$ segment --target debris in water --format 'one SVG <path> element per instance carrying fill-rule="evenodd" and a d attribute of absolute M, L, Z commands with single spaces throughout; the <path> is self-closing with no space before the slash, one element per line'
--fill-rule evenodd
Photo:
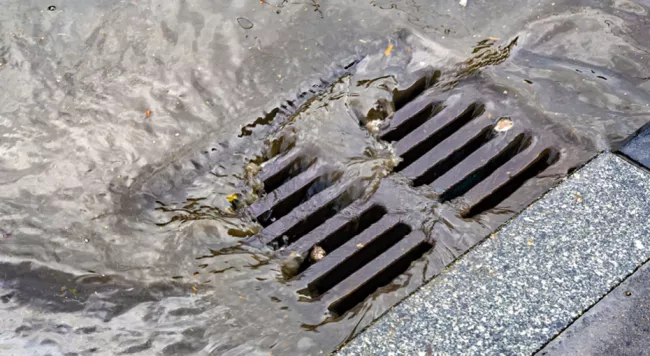
<path fill-rule="evenodd" d="M 253 23 L 249 20 L 245 18 L 241 17 L 239 17 L 238 16 L 237 21 L 241 27 L 247 30 L 253 28 Z"/>
<path fill-rule="evenodd" d="M 52 5 L 51 5 L 47 7 L 48 11 L 54 11 L 56 10 L 56 6 Z"/>
<path fill-rule="evenodd" d="M 324 249 L 322 247 L 318 246 L 314 246 L 310 254 L 310 258 L 315 262 L 322 260 L 326 255 L 326 253 Z"/>
<path fill-rule="evenodd" d="M 281 271 L 284 277 L 288 279 L 298 274 L 300 267 L 303 262 L 303 259 L 301 255 L 295 252 L 291 252 L 287 258 L 280 262 L 281 267 Z"/>
<path fill-rule="evenodd" d="M 393 44 L 389 44 L 389 45 L 384 52 L 385 56 L 389 56 L 391 53 L 394 47 L 394 45 Z"/>
<path fill-rule="evenodd" d="M 245 167 L 246 176 L 249 178 L 251 178 L 255 176 L 260 172 L 261 168 L 260 166 L 253 162 L 249 162 Z"/>
<path fill-rule="evenodd" d="M 5 238 L 9 238 L 11 237 L 11 233 L 7 232 L 6 233 L 2 233 L 2 237 Z"/>
<path fill-rule="evenodd" d="M 148 117 L 150 117 L 152 112 L 150 111 L 152 110 L 148 109 L 145 111 L 145 116 Z"/>
<path fill-rule="evenodd" d="M 460 0 L 459 3 L 461 6 L 466 7 L 467 5 L 467 0 Z"/>
<path fill-rule="evenodd" d="M 381 124 L 382 124 L 382 120 L 376 119 L 377 120 L 372 120 L 367 123 L 366 125 L 366 129 L 370 132 L 375 135 L 379 133 L 379 129 Z"/>
<path fill-rule="evenodd" d="M 493 41 L 498 41 L 501 39 L 499 38 L 490 36 L 486 39 Z"/>
<path fill-rule="evenodd" d="M 504 132 L 509 130 L 514 126 L 513 121 L 509 118 L 502 118 L 497 121 L 497 122 L 495 126 L 495 131 L 500 132 Z"/>
<path fill-rule="evenodd" d="M 226 209 L 233 209 L 237 210 L 243 207 L 245 202 L 242 200 L 243 196 L 242 195 L 238 193 L 233 193 L 235 194 L 228 195 L 226 198 L 227 200 L 231 205 L 232 206 Z M 231 210 L 231 214 L 235 212 Z"/>

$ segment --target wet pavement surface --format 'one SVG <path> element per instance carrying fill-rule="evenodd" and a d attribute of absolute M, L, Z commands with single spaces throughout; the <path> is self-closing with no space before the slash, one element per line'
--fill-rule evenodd
<path fill-rule="evenodd" d="M 650 125 L 646 125 L 638 131 L 639 132 L 634 135 L 625 143 L 620 152 L 636 163 L 650 170 Z"/>
<path fill-rule="evenodd" d="M 308 147 L 325 160 L 369 179 L 389 173 L 396 157 L 365 128 L 370 119 L 383 118 L 395 111 L 395 91 L 408 87 L 423 69 L 440 70 L 438 92 L 457 85 L 486 82 L 504 97 L 486 91 L 486 101 L 512 100 L 526 105 L 537 125 L 592 154 L 615 147 L 649 120 L 650 39 L 646 36 L 648 3 L 627 1 L 524 1 L 517 4 L 471 0 L 465 9 L 454 1 L 290 2 L 266 0 L 216 3 L 212 1 L 73 1 L 62 3 L 39 1 L 8 1 L 0 15 L 0 219 L 0 291 L 5 322 L 1 327 L 3 353 L 16 354 L 27 348 L 35 354 L 153 354 L 248 354 L 329 352 L 355 332 L 361 320 L 372 320 L 380 313 L 369 299 L 362 308 L 320 328 L 302 322 L 299 297 L 282 282 L 281 270 L 269 251 L 242 247 L 239 242 L 262 228 L 228 198 L 238 192 L 254 201 L 254 167 L 289 146 Z"/>
<path fill-rule="evenodd" d="M 650 266 L 646 263 L 592 308 L 583 315 L 536 354 L 541 356 L 554 355 L 574 355 L 578 354 L 601 355 L 623 354 L 632 355 L 643 355 L 648 354 L 650 345 L 650 303 L 649 299 L 650 291 Z"/>

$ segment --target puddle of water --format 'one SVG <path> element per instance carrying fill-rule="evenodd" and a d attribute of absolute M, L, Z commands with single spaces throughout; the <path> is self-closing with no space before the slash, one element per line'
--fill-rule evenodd
<path fill-rule="evenodd" d="M 349 175 L 375 182 L 397 165 L 392 148 L 378 141 L 368 129 L 398 109 L 409 94 L 395 89 L 424 88 L 423 73 L 443 91 L 467 81 L 491 83 L 504 95 L 490 100 L 522 103 L 534 124 L 593 152 L 611 147 L 650 119 L 648 85 L 647 6 L 631 2 L 565 2 L 473 3 L 462 9 L 455 0 L 435 6 L 419 1 L 378 1 L 368 5 L 331 0 L 328 4 L 245 1 L 226 6 L 207 1 L 151 1 L 139 2 L 76 1 L 55 5 L 34 1 L 9 1 L 0 17 L 0 75 L 3 94 L 0 98 L 0 229 L 3 234 L 0 292 L 7 321 L 1 328 L 6 351 L 18 353 L 28 347 L 37 354 L 73 352 L 167 354 L 208 352 L 215 354 L 297 353 L 312 354 L 329 351 L 378 314 L 387 302 L 383 294 L 341 316 L 313 313 L 315 301 L 307 302 L 285 283 L 280 262 L 267 250 L 255 250 L 240 243 L 261 229 L 243 210 L 263 193 L 255 181 L 258 165 L 292 147 L 301 148 Z M 402 275 L 382 291 L 403 294 L 421 275 Z M 422 202 L 421 214 L 424 221 L 437 204 Z M 469 234 L 462 222 L 454 222 L 449 228 Z"/>

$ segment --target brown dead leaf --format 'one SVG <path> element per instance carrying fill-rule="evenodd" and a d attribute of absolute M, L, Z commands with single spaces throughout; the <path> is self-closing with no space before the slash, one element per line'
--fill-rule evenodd
<path fill-rule="evenodd" d="M 150 117 L 152 112 L 150 111 L 152 110 L 148 109 L 145 111 L 145 116 L 148 117 Z"/>

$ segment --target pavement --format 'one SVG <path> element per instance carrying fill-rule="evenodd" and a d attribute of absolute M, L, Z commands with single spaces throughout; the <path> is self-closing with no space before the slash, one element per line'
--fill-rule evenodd
<path fill-rule="evenodd" d="M 639 355 L 650 354 L 650 264 L 646 264 L 601 300 L 538 353 L 538 355 L 555 355 L 559 354 L 576 355 Z"/>
<path fill-rule="evenodd" d="M 613 153 L 603 153 L 536 202 L 370 326 L 338 351 L 342 355 L 517 354 L 649 354 L 650 325 L 650 264 L 644 265 L 650 258 L 650 172 Z"/>

